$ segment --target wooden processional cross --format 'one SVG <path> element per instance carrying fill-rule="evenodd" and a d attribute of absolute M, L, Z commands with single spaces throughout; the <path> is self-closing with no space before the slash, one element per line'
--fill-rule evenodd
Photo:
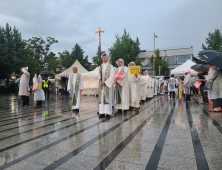
<path fill-rule="evenodd" d="M 95 31 L 95 33 L 99 33 L 99 47 L 100 61 L 100 68 L 102 68 L 102 67 L 101 64 L 102 66 L 101 53 L 101 33 L 102 33 L 106 32 L 104 30 L 100 30 L 102 28 L 100 27 L 99 27 L 99 31 Z M 101 82 L 102 80 L 102 71 L 101 73 Z"/>

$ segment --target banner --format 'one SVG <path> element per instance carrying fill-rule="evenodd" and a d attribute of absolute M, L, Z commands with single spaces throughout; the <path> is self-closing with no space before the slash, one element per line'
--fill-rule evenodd
<path fill-rule="evenodd" d="M 114 81 L 117 81 L 122 79 L 126 74 L 126 72 L 117 72 L 115 73 L 115 77 Z"/>
<path fill-rule="evenodd" d="M 140 74 L 140 66 L 129 66 L 129 75 Z"/>
<path fill-rule="evenodd" d="M 201 86 L 202 82 L 198 81 L 196 81 L 193 85 L 197 88 L 199 88 Z"/>

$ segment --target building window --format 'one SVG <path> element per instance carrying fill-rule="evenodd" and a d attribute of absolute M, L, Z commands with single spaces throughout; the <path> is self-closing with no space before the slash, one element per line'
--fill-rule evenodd
<path fill-rule="evenodd" d="M 168 65 L 176 65 L 177 63 L 177 56 L 169 56 L 168 58 L 167 56 L 167 61 Z"/>
<path fill-rule="evenodd" d="M 178 56 L 168 56 L 167 59 L 168 65 L 180 65 L 184 63 L 189 59 L 192 60 L 192 55 L 180 55 Z"/>
<path fill-rule="evenodd" d="M 191 61 L 191 55 L 179 55 L 181 56 L 177 56 L 177 65 L 179 65 L 185 63 L 189 58 Z"/>

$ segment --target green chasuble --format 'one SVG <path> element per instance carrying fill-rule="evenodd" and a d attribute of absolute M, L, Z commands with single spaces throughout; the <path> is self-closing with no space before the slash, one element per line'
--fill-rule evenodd
<path fill-rule="evenodd" d="M 72 100 L 73 104 L 71 105 L 76 106 L 78 97 L 79 87 L 79 86 L 81 75 L 82 74 L 78 73 L 77 74 L 75 85 L 75 92 L 73 89 L 73 73 L 71 73 L 70 78 L 71 93 Z"/>

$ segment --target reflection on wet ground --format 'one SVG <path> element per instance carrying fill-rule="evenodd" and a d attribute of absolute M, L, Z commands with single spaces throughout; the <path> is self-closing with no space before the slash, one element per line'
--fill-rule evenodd
<path fill-rule="evenodd" d="M 51 95 L 50 100 L 44 102 L 44 107 L 37 109 L 29 108 L 25 109 L 21 108 L 22 101 L 19 97 L 12 95 L 4 95 L 0 97 L 0 169 L 16 169 L 20 170 L 33 169 L 87 169 L 131 169 L 135 170 L 140 169 L 190 169 L 221 169 L 222 165 L 222 112 L 214 113 L 208 113 L 208 106 L 199 104 L 201 98 L 196 97 L 192 98 L 192 102 L 188 103 L 177 99 L 169 101 L 167 95 L 158 96 L 148 101 L 142 106 L 139 114 L 135 114 L 134 110 L 128 112 L 127 116 L 121 115 L 113 116 L 109 119 L 99 119 L 97 115 L 98 107 L 97 102 L 98 98 L 91 96 L 82 96 L 80 112 L 76 113 L 71 111 L 69 96 L 61 95 Z M 34 105 L 33 96 L 30 96 L 30 105 Z"/>

